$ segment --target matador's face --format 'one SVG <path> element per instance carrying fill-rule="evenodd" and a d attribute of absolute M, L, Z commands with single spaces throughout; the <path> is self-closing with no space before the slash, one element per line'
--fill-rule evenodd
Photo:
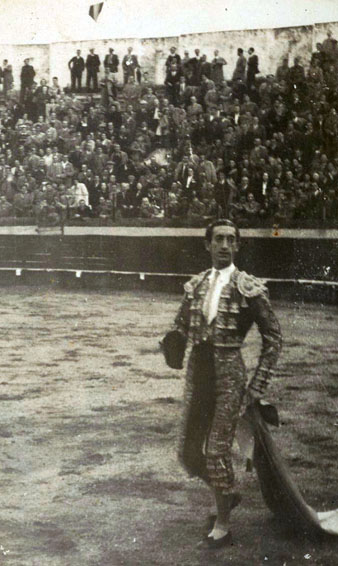
<path fill-rule="evenodd" d="M 235 255 L 238 250 L 238 244 L 235 227 L 222 225 L 221 226 L 217 226 L 213 229 L 211 242 L 206 241 L 206 249 L 210 252 L 213 266 L 217 269 L 222 269 L 229 266 L 233 263 Z"/>

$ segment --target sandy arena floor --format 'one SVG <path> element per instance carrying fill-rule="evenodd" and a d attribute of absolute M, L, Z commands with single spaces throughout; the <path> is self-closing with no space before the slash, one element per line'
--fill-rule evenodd
<path fill-rule="evenodd" d="M 157 347 L 158 341 L 172 320 L 180 297 L 160 294 L 85 292 L 25 288 L 0 290 L 1 406 L 0 434 L 1 447 L 0 565 L 13 566 L 222 566 L 259 566 L 338 565 L 338 545 L 331 542 L 314 543 L 282 533 L 263 503 L 254 473 L 242 473 L 244 502 L 233 514 L 234 546 L 211 554 L 197 548 L 211 504 L 209 492 L 200 482 L 188 478 L 177 463 L 176 448 L 182 404 L 183 373 L 167 369 Z M 269 397 L 279 408 L 282 425 L 274 436 L 308 502 L 319 510 L 338 507 L 337 447 L 338 443 L 338 381 L 337 308 L 330 306 L 275 303 L 284 334 L 284 349 Z M 259 341 L 257 332 L 251 332 L 244 350 L 248 368 L 253 369 Z"/>

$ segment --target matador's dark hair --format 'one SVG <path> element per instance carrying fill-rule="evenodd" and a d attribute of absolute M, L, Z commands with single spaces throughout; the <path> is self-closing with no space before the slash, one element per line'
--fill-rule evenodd
<path fill-rule="evenodd" d="M 235 230 L 237 242 L 238 244 L 240 240 L 240 234 L 239 229 L 231 220 L 227 219 L 218 219 L 207 226 L 205 234 L 205 237 L 206 241 L 211 242 L 213 231 L 215 227 L 220 226 L 226 226 L 233 227 Z"/>

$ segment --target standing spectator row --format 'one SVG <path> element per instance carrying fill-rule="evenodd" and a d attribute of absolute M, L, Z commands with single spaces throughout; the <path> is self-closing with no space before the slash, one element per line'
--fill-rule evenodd
<path fill-rule="evenodd" d="M 43 80 L 26 89 L 22 100 L 10 96 L 1 112 L 0 169 L 0 215 L 31 216 L 41 219 L 87 221 L 94 217 L 108 221 L 121 221 L 125 218 L 162 219 L 184 223 L 202 223 L 221 215 L 234 219 L 241 226 L 265 225 L 322 226 L 338 224 L 338 87 L 332 56 L 334 41 L 330 36 L 329 49 L 319 45 L 313 54 L 307 73 L 298 57 L 291 66 L 285 58 L 273 74 L 264 77 L 260 75 L 258 55 L 252 47 L 246 55 L 240 47 L 231 81 L 224 81 L 220 73 L 227 61 L 217 50 L 211 63 L 197 48 L 192 59 L 187 52 L 182 59 L 173 47 L 166 60 L 166 78 L 163 85 L 154 86 L 146 75 L 138 84 L 136 62 L 130 50 L 127 82 L 118 85 L 109 77 L 100 83 L 101 96 L 85 96 L 61 90 L 55 77 L 51 86 Z M 114 73 L 119 63 L 111 50 L 106 60 L 107 74 Z"/>

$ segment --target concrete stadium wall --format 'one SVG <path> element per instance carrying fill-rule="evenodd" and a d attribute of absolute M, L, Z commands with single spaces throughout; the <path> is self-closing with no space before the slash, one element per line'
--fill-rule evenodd
<path fill-rule="evenodd" d="M 311 55 L 312 47 L 312 25 L 285 29 L 230 31 L 183 35 L 178 37 L 138 39 L 123 39 L 57 43 L 50 45 L 50 70 L 51 76 L 58 75 L 60 84 L 64 86 L 70 83 L 70 75 L 67 65 L 68 61 L 75 53 L 77 48 L 82 50 L 82 56 L 86 57 L 91 47 L 95 47 L 102 61 L 110 46 L 114 48 L 121 61 L 127 50 L 128 46 L 133 46 L 134 51 L 137 55 L 143 72 L 148 71 L 151 80 L 158 84 L 163 84 L 165 76 L 165 62 L 171 46 L 176 46 L 180 55 L 187 49 L 192 57 L 195 48 L 199 47 L 202 53 L 207 55 L 208 60 L 212 60 L 214 51 L 217 48 L 227 61 L 224 71 L 225 80 L 231 79 L 237 57 L 237 48 L 242 47 L 246 52 L 252 45 L 258 54 L 260 62 L 260 70 L 263 75 L 274 72 L 284 56 L 289 56 L 291 63 L 296 55 L 300 56 L 306 66 Z M 121 64 L 118 77 L 122 82 L 122 72 Z M 103 76 L 103 64 L 99 75 Z"/>
<path fill-rule="evenodd" d="M 134 51 L 138 56 L 142 71 L 148 71 L 151 79 L 157 84 L 163 83 L 165 72 L 165 62 L 171 46 L 175 44 L 181 56 L 187 49 L 191 57 L 198 46 L 210 61 L 216 47 L 228 63 L 224 68 L 224 79 L 231 79 L 237 56 L 237 48 L 242 47 L 246 52 L 252 45 L 258 54 L 260 71 L 264 75 L 275 72 L 283 57 L 288 56 L 291 65 L 295 55 L 300 56 L 305 67 L 308 65 L 312 49 L 318 38 L 324 39 L 328 28 L 332 29 L 334 35 L 338 38 L 338 22 L 328 24 L 270 29 L 234 31 L 226 31 L 185 35 L 174 37 L 135 39 L 111 39 L 92 41 L 61 42 L 42 45 L 1 45 L 0 50 L 0 62 L 6 57 L 12 65 L 16 89 L 20 87 L 20 73 L 24 58 L 30 57 L 37 74 L 36 79 L 58 77 L 61 87 L 70 84 L 70 73 L 68 67 L 68 62 L 75 53 L 80 48 L 85 59 L 90 48 L 94 47 L 102 62 L 100 76 L 103 76 L 103 59 L 109 47 L 113 47 L 121 62 L 129 46 L 133 47 Z M 118 78 L 122 82 L 122 71 L 121 64 Z"/>
<path fill-rule="evenodd" d="M 127 39 L 88 41 L 54 43 L 50 45 L 50 70 L 51 76 L 58 76 L 60 85 L 65 86 L 71 84 L 70 73 L 68 66 L 68 62 L 76 53 L 77 48 L 81 50 L 81 54 L 85 61 L 90 48 L 95 48 L 95 52 L 99 55 L 101 62 L 100 73 L 100 77 L 104 76 L 103 67 L 103 63 L 104 57 L 107 52 L 109 47 L 113 48 L 120 59 L 120 65 L 119 69 L 118 80 L 122 82 L 122 71 L 121 67 L 122 59 L 129 46 L 133 47 L 135 53 L 139 55 L 140 49 L 140 40 L 136 39 Z M 85 71 L 81 79 L 84 87 L 87 76 Z"/>
<path fill-rule="evenodd" d="M 231 79 L 237 58 L 237 48 L 242 47 L 246 53 L 250 47 L 254 47 L 256 52 L 259 57 L 259 66 L 261 74 L 266 75 L 270 73 L 275 73 L 277 66 L 279 66 L 283 57 L 288 56 L 291 63 L 296 55 L 300 56 L 306 66 L 311 55 L 312 45 L 312 26 L 301 26 L 303 27 L 255 30 L 233 31 L 185 35 L 180 37 L 180 53 L 187 49 L 192 57 L 195 48 L 200 47 L 202 53 L 204 53 L 208 56 L 208 60 L 211 60 L 215 49 L 219 49 L 221 55 L 226 59 L 227 64 L 224 68 L 224 76 L 226 80 Z"/>
<path fill-rule="evenodd" d="M 14 79 L 14 90 L 20 90 L 20 75 L 23 62 L 25 58 L 30 58 L 33 66 L 36 72 L 35 80 L 38 82 L 43 78 L 50 80 L 50 68 L 49 55 L 51 46 L 47 43 L 42 45 L 0 45 L 0 64 L 2 67 L 2 60 L 7 59 L 12 66 Z"/>
<path fill-rule="evenodd" d="M 338 37 L 338 22 L 331 22 L 327 23 L 315 24 L 314 28 L 313 29 L 313 49 L 315 49 L 316 43 L 319 42 L 323 42 L 327 37 L 327 33 L 329 30 L 332 31 L 333 37 L 336 38 Z"/>

